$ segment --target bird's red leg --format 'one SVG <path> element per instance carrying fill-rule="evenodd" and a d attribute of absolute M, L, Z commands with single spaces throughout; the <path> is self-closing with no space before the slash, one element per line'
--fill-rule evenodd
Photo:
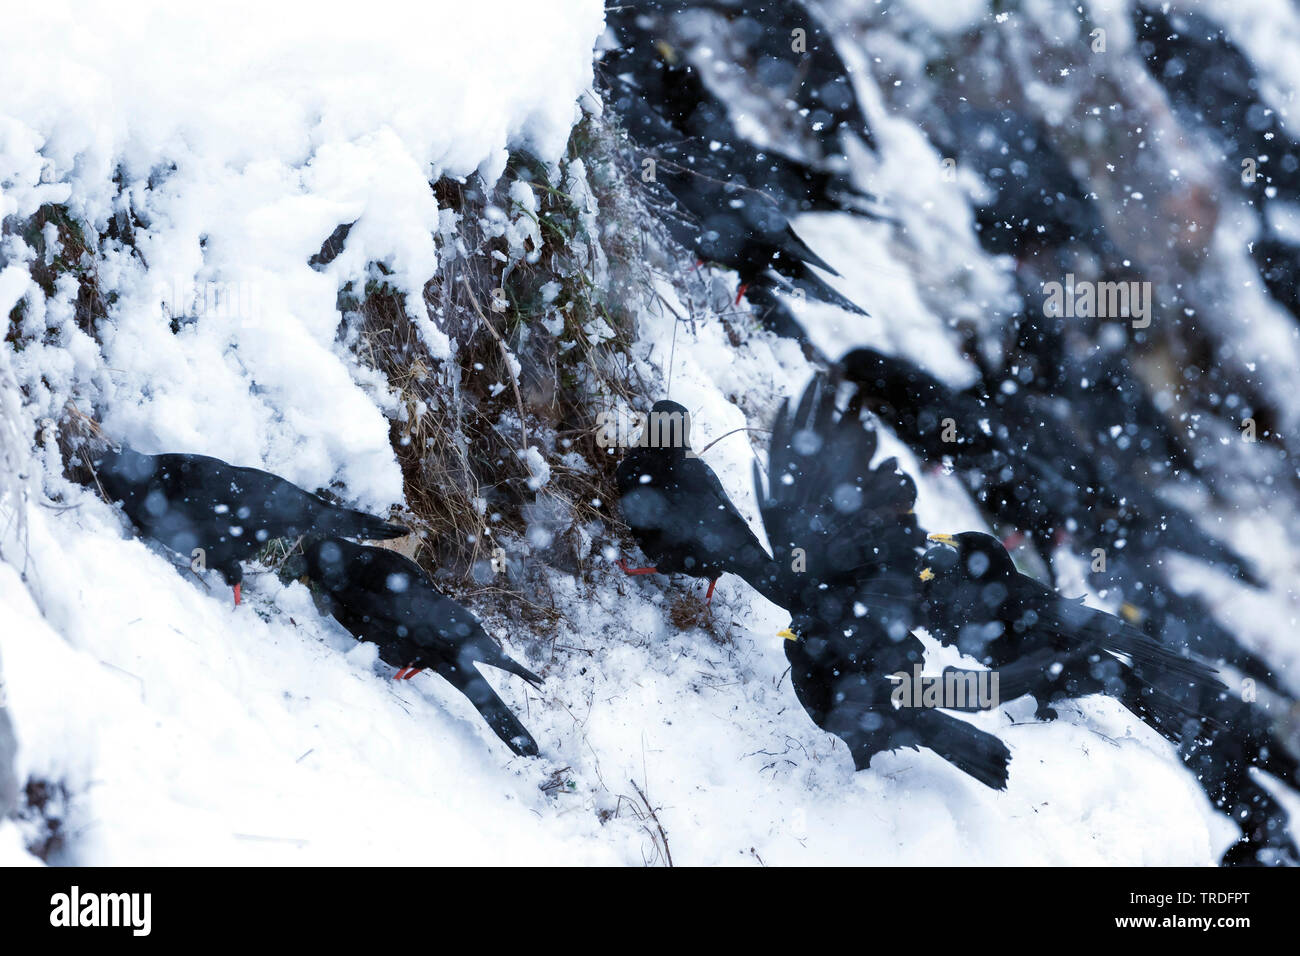
<path fill-rule="evenodd" d="M 408 681 L 422 672 L 423 668 L 417 668 L 412 667 L 408 671 L 404 679 Z"/>
<path fill-rule="evenodd" d="M 233 587 L 234 604 L 237 608 L 241 603 L 241 584 L 237 583 Z"/>
<path fill-rule="evenodd" d="M 706 594 L 705 603 L 710 603 L 718 580 L 718 578 L 709 579 L 710 581 Z"/>
<path fill-rule="evenodd" d="M 748 287 L 748 283 L 741 283 L 738 288 L 734 304 L 738 305 L 743 297 Z"/>
<path fill-rule="evenodd" d="M 654 565 L 642 568 L 633 568 L 629 567 L 624 558 L 619 558 L 616 565 L 625 573 L 632 576 L 657 573 L 657 569 Z"/>
<path fill-rule="evenodd" d="M 395 674 L 393 678 L 396 682 L 397 681 L 403 680 L 407 669 L 406 667 L 401 667 Z"/>

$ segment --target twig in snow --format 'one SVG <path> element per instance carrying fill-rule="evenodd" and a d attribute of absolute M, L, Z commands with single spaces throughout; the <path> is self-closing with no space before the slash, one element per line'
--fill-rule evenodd
<path fill-rule="evenodd" d="M 629 781 L 644 804 L 649 815 L 654 824 L 659 836 L 659 841 L 663 851 L 667 866 L 672 868 L 673 864 L 666 833 L 653 807 L 643 791 L 631 778 Z"/>

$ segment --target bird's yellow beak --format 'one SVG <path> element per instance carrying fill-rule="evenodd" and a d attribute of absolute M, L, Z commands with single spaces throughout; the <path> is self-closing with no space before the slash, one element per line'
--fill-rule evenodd
<path fill-rule="evenodd" d="M 942 544 L 950 547 L 957 548 L 958 544 L 952 534 L 942 533 L 934 533 L 927 535 L 927 541 L 934 543 Z"/>
<path fill-rule="evenodd" d="M 926 567 L 920 572 L 919 577 L 921 581 L 926 582 L 933 580 L 935 575 L 932 569 Z"/>
<path fill-rule="evenodd" d="M 795 641 L 799 641 L 799 637 L 789 626 L 781 631 L 777 632 L 777 636 L 786 640 Z"/>

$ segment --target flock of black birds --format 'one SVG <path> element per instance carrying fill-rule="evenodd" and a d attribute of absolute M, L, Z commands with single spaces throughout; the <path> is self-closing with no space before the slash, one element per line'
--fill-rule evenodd
<path fill-rule="evenodd" d="M 1255 766 L 1298 788 L 1297 765 L 1270 713 L 1229 694 L 1211 668 L 1224 667 L 1293 705 L 1292 693 L 1267 662 L 1218 622 L 1203 599 L 1173 587 L 1165 555 L 1175 552 L 1223 569 L 1248 586 L 1264 586 L 1253 563 L 1160 492 L 1174 481 L 1212 501 L 1221 498 L 1203 459 L 1154 402 L 1130 359 L 1130 340 L 1111 323 L 1049 315 L 1041 304 L 1043 279 L 1076 271 L 1107 281 L 1118 278 L 1122 257 L 1094 195 L 1078 178 L 1043 123 L 1002 103 L 977 104 L 961 96 L 929 125 L 936 149 L 977 173 L 988 189 L 974 202 L 978 240 L 989 254 L 1012 256 L 1020 307 L 993 350 L 959 327 L 977 382 L 957 390 L 900 357 L 858 347 L 831 365 L 849 393 L 837 427 L 813 415 L 803 432 L 834 443 L 833 459 L 864 470 L 875 445 L 856 433 L 864 412 L 894 432 L 926 465 L 954 472 L 1007 541 L 1025 541 L 1053 577 L 1058 549 L 1104 557 L 1092 580 L 1121 607 L 1117 618 L 1064 599 L 1019 571 L 1003 543 L 982 533 L 942 537 L 924 557 L 925 582 L 910 574 L 920 542 L 905 477 L 896 488 L 892 465 L 833 476 L 826 461 L 804 462 L 784 444 L 792 419 L 779 419 L 770 452 L 772 474 L 809 479 L 759 492 L 772 555 L 764 551 L 705 464 L 677 449 L 633 448 L 619 469 L 624 513 L 655 568 L 711 579 L 728 570 L 792 613 L 789 652 L 796 693 L 819 725 L 847 741 L 860 767 L 879 749 L 925 744 L 994 787 L 1006 775 L 997 748 L 964 725 L 891 713 L 881 678 L 920 659 L 913 626 L 999 670 L 1005 699 L 1031 692 L 1048 720 L 1057 700 L 1109 694 L 1175 744 L 1213 802 L 1243 828 L 1225 863 L 1300 860 L 1282 807 L 1249 770 Z M 803 295 L 859 312 L 815 272 L 834 272 L 795 232 L 790 219 L 803 212 L 838 211 L 893 222 L 845 168 L 850 138 L 869 151 L 876 147 L 851 74 L 816 3 L 719 0 L 697 3 L 645 0 L 609 9 L 612 45 L 599 64 L 607 97 L 627 133 L 633 168 L 653 170 L 648 203 L 683 249 L 738 274 L 739 291 L 768 329 L 807 341 L 789 302 Z M 1300 149 L 1267 105 L 1249 59 L 1206 17 L 1137 2 L 1132 9 L 1138 54 L 1178 115 L 1218 149 L 1227 180 L 1238 184 L 1242 157 L 1252 157 L 1260 184 L 1242 198 L 1259 209 L 1260 235 L 1250 248 L 1271 295 L 1296 314 L 1300 248 L 1278 233 L 1269 212 L 1300 199 Z M 772 92 L 767 125 L 782 127 L 781 146 L 752 138 L 754 113 L 734 92 L 759 86 Z M 862 496 L 862 512 L 840 514 L 811 492 L 854 487 Z M 794 547 L 817 559 L 793 579 L 783 565 Z M 707 41 L 691 44 L 702 18 L 712 18 Z M 682 415 L 685 409 L 661 401 L 654 412 Z"/>
<path fill-rule="evenodd" d="M 1030 695 L 1039 720 L 1057 720 L 1060 703 L 1098 694 L 1111 697 L 1172 744 L 1207 794 L 1243 831 L 1224 863 L 1300 863 L 1287 815 L 1254 771 L 1264 771 L 1300 792 L 1300 767 L 1267 713 L 1224 684 L 1219 668 L 1253 679 L 1289 702 L 1290 693 L 1268 664 L 1217 622 L 1201 599 L 1174 590 L 1160 555 L 1175 551 L 1223 569 L 1250 586 L 1262 584 L 1250 562 L 1157 492 L 1173 476 L 1214 493 L 1201 463 L 1152 403 L 1123 351 L 1084 327 L 1091 348 L 1068 348 L 1059 322 L 1025 305 L 995 368 L 973 344 L 967 351 L 981 378 L 959 391 L 899 357 L 855 348 L 780 409 L 773 424 L 766 473 L 754 467 L 764 544 L 690 443 L 688 409 L 664 399 L 650 413 L 685 423 L 676 440 L 630 447 L 617 468 L 620 511 L 650 564 L 627 574 L 680 573 L 711 582 L 730 572 L 791 615 L 784 642 L 794 693 L 816 725 L 845 742 L 859 770 L 881 751 L 925 747 L 991 789 L 1007 788 L 1012 754 L 1000 738 L 951 713 L 979 707 L 896 706 L 894 676 L 925 662 L 920 630 L 947 646 L 998 672 L 1001 701 Z M 599 60 L 606 96 L 628 136 L 651 208 L 688 253 L 737 272 L 742 296 L 777 333 L 802 336 L 785 296 L 798 293 L 861 312 L 816 273 L 832 269 L 794 232 L 791 216 L 830 209 L 882 219 L 878 200 L 855 186 L 842 161 L 844 136 L 875 146 L 849 71 L 815 9 L 798 0 L 657 0 L 608 10 L 613 45 Z M 430 668 L 463 693 L 516 755 L 537 755 L 537 743 L 476 669 L 488 664 L 538 685 L 542 679 L 507 656 L 467 609 L 442 594 L 417 564 L 392 550 L 355 543 L 403 536 L 404 527 L 340 506 L 265 472 L 190 454 L 143 455 L 123 447 L 94 461 L 100 485 L 142 531 L 183 555 L 198 554 L 240 594 L 242 567 L 272 539 L 303 539 L 307 576 L 334 617 L 359 640 L 373 642 L 400 680 Z M 1079 244 L 1107 263 L 1116 253 L 1093 200 L 1035 122 L 1011 111 L 961 108 L 936 139 L 986 174 L 993 196 L 977 212 L 981 240 L 991 252 L 1054 257 Z M 1264 172 L 1278 196 L 1294 196 L 1300 153 L 1261 102 L 1249 61 L 1201 18 L 1138 8 L 1139 43 L 1154 75 L 1226 152 L 1269 156 Z M 914 512 L 916 485 L 893 458 L 875 464 L 880 425 L 896 434 L 922 461 L 957 473 L 994 526 L 1025 538 L 1049 573 L 1059 548 L 1107 554 L 1102 586 L 1123 601 L 1118 616 L 1088 606 L 1021 572 L 1003 541 L 982 532 L 925 535 Z M 702 12 L 721 19 L 741 40 L 748 62 L 727 65 L 779 90 L 799 149 L 782 151 L 742 136 L 726 98 L 667 30 L 675 16 Z M 1298 249 L 1261 244 L 1274 276 L 1293 298 Z M 792 55 L 789 37 L 803 30 L 802 48 Z"/>
<path fill-rule="evenodd" d="M 208 456 L 179 453 L 147 455 L 123 446 L 100 453 L 92 463 L 96 480 L 108 499 L 122 504 L 123 511 L 142 532 L 192 561 L 191 567 L 216 570 L 234 590 L 234 604 L 241 604 L 242 563 L 253 559 L 276 539 L 302 540 L 307 577 L 317 589 L 330 613 L 357 639 L 378 645 L 380 659 L 397 669 L 396 679 L 409 679 L 426 668 L 439 674 L 470 700 L 496 734 L 518 755 L 538 755 L 537 744 L 474 666 L 486 663 L 539 685 L 541 678 L 506 656 L 470 611 L 441 593 L 417 563 L 392 550 L 353 543 L 345 539 L 388 540 L 409 534 L 407 528 L 330 502 L 266 471 L 235 466 Z"/>
<path fill-rule="evenodd" d="M 1243 826 L 1243 838 L 1224 856 L 1227 863 L 1300 862 L 1284 810 L 1249 771 L 1258 767 L 1300 790 L 1300 765 L 1273 731 L 1268 718 L 1233 694 L 1217 675 L 1216 661 L 1196 657 L 1187 645 L 1156 639 L 1119 617 L 1069 599 L 1021 572 L 1000 540 L 982 532 L 924 535 L 913 512 L 916 486 L 892 458 L 873 466 L 878 438 L 852 398 L 840 411 L 835 382 L 819 375 L 794 407 L 785 404 L 774 423 L 766 480 L 756 468 L 755 487 L 771 553 L 764 549 L 707 464 L 690 450 L 688 436 L 678 444 L 644 442 L 628 451 L 617 470 L 625 517 L 655 570 L 713 580 L 731 572 L 792 615 L 785 646 L 795 693 L 816 724 L 846 742 L 859 770 L 881 751 L 926 747 L 989 787 L 1006 788 L 1010 753 L 998 738 L 936 708 L 894 706 L 892 675 L 907 674 L 925 659 L 917 628 L 998 672 L 1002 702 L 1030 694 L 1040 720 L 1057 719 L 1056 703 L 1096 695 L 1111 696 L 1172 743 L 1212 800 Z M 682 405 L 661 400 L 651 414 L 682 415 Z"/>

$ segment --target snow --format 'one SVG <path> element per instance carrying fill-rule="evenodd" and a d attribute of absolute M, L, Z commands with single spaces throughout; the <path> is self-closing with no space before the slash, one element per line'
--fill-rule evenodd
<path fill-rule="evenodd" d="M 19 743 L 17 776 L 62 781 L 71 795 L 67 847 L 56 861 L 83 864 L 638 864 L 663 858 L 656 820 L 675 864 L 1212 864 L 1234 837 L 1164 741 L 1111 700 L 1088 699 L 1041 725 L 1023 700 L 976 719 L 1013 750 L 1009 791 L 988 791 L 927 751 L 890 753 L 856 774 L 844 744 L 816 729 L 793 696 L 778 632 L 788 617 L 726 576 L 702 625 L 677 629 L 669 610 L 698 583 L 598 572 L 587 580 L 547 571 L 563 619 L 551 628 L 527 627 L 487 600 L 474 607 L 511 655 L 547 678 L 536 690 L 501 672 L 487 675 L 540 743 L 542 758 L 512 758 L 464 699 L 431 674 L 405 683 L 315 607 L 305 586 L 250 568 L 239 609 L 215 573 L 196 578 L 159 547 L 134 538 L 111 507 L 63 479 L 56 449 L 28 440 L 68 403 L 106 408 L 105 430 L 145 451 L 193 451 L 268 469 L 309 488 L 330 485 L 352 504 L 379 512 L 402 501 L 402 480 L 387 432 L 397 396 L 337 341 L 339 289 L 387 274 L 434 356 L 454 349 L 421 297 L 458 225 L 428 189 L 438 176 L 500 175 L 509 147 L 557 164 L 591 82 L 591 51 L 603 23 L 597 0 L 506 0 L 195 6 L 141 0 L 125 9 L 60 1 L 6 11 L 0 48 L 0 216 L 30 217 L 43 203 L 62 202 L 101 231 L 127 197 L 142 226 L 137 251 L 109 243 L 96 257 L 102 283 L 117 293 L 102 347 L 75 324 L 73 284 L 48 303 L 29 281 L 26 249 L 12 239 L 0 251 L 0 316 L 26 296 L 26 324 L 50 334 L 17 352 L 0 346 L 0 677 Z M 872 313 L 866 320 L 814 302 L 793 304 L 818 348 L 831 358 L 858 344 L 904 355 L 958 386 L 974 377 L 948 332 L 954 318 L 980 319 L 1010 293 L 1004 272 L 978 249 L 963 183 L 944 183 L 938 155 L 910 118 L 872 116 L 882 155 L 857 170 L 906 226 L 907 244 L 880 225 L 838 215 L 801 216 L 795 228 L 845 276 L 829 281 Z M 814 370 L 795 343 L 755 332 L 735 346 L 720 315 L 699 305 L 723 284 L 702 275 L 660 279 L 638 308 L 637 368 L 689 409 L 697 450 L 739 428 L 763 429 L 782 398 L 799 392 Z M 954 477 L 927 475 L 895 436 L 881 433 L 881 452 L 918 478 L 920 523 L 934 531 L 982 528 L 978 512 Z M 760 535 L 750 468 L 766 437 L 743 431 L 718 440 L 703 456 Z M 520 187 L 498 226 L 517 257 L 541 244 L 533 191 Z M 937 28 L 960 32 L 983 8 L 964 2 L 908 5 Z M 0 822 L 0 865 L 31 863 L 14 822 Z M 354 223 L 341 255 L 317 270 L 307 261 L 339 224 Z M 1270 591 L 1241 623 L 1267 642 L 1267 618 L 1288 600 Z M 536 493 L 551 484 L 551 466 L 535 447 L 524 460 Z M 566 191 L 587 203 L 586 167 L 565 165 Z M 1188 580 L 1229 600 L 1221 574 L 1191 570 Z M 548 545 L 550 513 L 532 511 L 529 544 Z M 884 103 L 869 74 L 858 81 L 876 114 Z M 1285 576 L 1300 560 L 1281 550 L 1269 560 Z M 934 669 L 962 660 L 930 643 Z M 593 342 L 613 334 L 600 319 L 582 331 Z M 172 333 L 172 318 L 202 316 Z"/>
<path fill-rule="evenodd" d="M 29 216 L 44 202 L 69 202 L 75 215 L 102 227 L 114 210 L 119 175 L 136 214 L 151 226 L 141 233 L 140 256 L 109 249 L 103 268 L 120 297 L 102 358 L 74 331 L 67 332 L 78 359 L 45 398 L 47 412 L 94 388 L 113 408 L 105 427 L 145 452 L 182 447 L 241 464 L 265 466 L 308 488 L 339 481 L 360 504 L 380 508 L 399 501 L 402 487 L 381 410 L 389 399 L 357 379 L 355 361 L 335 346 L 336 296 L 346 282 L 366 283 L 373 262 L 384 262 L 434 355 L 448 355 L 449 342 L 427 317 L 420 295 L 438 264 L 439 209 L 428 183 L 442 176 L 500 175 L 508 147 L 529 149 L 547 163 L 559 158 L 578 113 L 577 98 L 591 83 L 591 48 L 604 20 L 598 0 L 399 3 L 383 0 L 360 11 L 345 3 L 237 3 L 211 7 L 147 0 L 123 10 L 65 1 L 7 12 L 0 47 L 0 180 L 6 183 L 1 213 Z M 209 309 L 180 335 L 171 335 L 168 317 L 192 316 L 214 286 L 236 290 L 235 306 Z M 307 264 L 336 226 L 355 222 L 343 254 L 318 273 Z M 18 358 L 25 379 L 49 368 L 52 357 L 41 351 Z M 464 82 L 488 74 L 493 82 Z"/>

